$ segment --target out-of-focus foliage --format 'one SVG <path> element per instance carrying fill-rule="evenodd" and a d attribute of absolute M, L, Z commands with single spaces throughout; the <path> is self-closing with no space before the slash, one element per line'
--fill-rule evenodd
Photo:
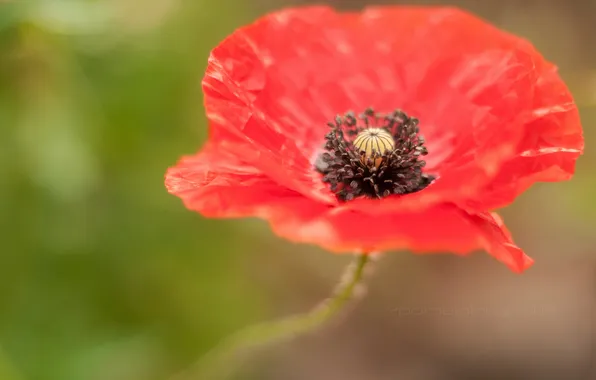
<path fill-rule="evenodd" d="M 243 269 L 230 260 L 239 245 L 228 224 L 209 223 L 184 209 L 177 198 L 168 195 L 163 186 L 163 171 L 182 154 L 195 151 L 205 135 L 200 83 L 210 48 L 238 24 L 249 20 L 251 15 L 228 1 L 130 0 L 87 1 L 61 0 L 0 1 L 0 184 L 1 242 L 0 277 L 0 380 L 81 380 L 156 379 L 189 362 L 214 343 L 222 332 L 246 323 L 258 305 L 259 295 L 239 272 Z"/>

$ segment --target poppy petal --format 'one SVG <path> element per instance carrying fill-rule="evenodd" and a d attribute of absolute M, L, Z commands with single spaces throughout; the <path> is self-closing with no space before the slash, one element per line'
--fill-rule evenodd
<path fill-rule="evenodd" d="M 584 141 L 579 112 L 567 87 L 560 79 L 556 67 L 551 65 L 545 69 L 537 83 L 536 90 L 536 100 L 533 109 L 533 120 L 525 125 L 523 131 L 523 136 L 516 148 L 514 155 L 505 162 L 499 166 L 498 174 L 482 189 L 483 197 L 468 205 L 478 209 L 495 209 L 509 205 L 520 194 L 536 182 L 552 182 L 569 180 L 574 174 L 576 161 L 583 152 L 584 148 Z"/>
<path fill-rule="evenodd" d="M 234 141 L 239 145 L 245 144 L 243 159 L 266 172 L 277 181 L 314 199 L 333 204 L 334 199 L 312 169 L 314 144 L 321 145 L 327 121 L 321 113 L 317 113 L 313 103 L 297 102 L 302 97 L 293 90 L 295 86 L 291 81 L 299 81 L 301 90 L 309 88 L 308 79 L 304 73 L 322 72 L 322 67 L 327 67 L 328 74 L 334 71 L 336 65 L 321 65 L 316 61 L 297 56 L 301 51 L 305 54 L 327 51 L 332 48 L 332 43 L 320 38 L 320 26 L 322 22 L 331 23 L 337 18 L 335 12 L 326 7 L 313 7 L 299 12 L 290 10 L 267 16 L 231 35 L 211 53 L 203 85 L 207 115 L 211 122 L 210 127 L 212 139 Z M 278 71 L 285 67 L 284 74 Z"/>
<path fill-rule="evenodd" d="M 429 68 L 427 77 L 422 80 L 408 107 L 423 115 L 421 128 L 426 138 L 430 154 L 424 159 L 427 163 L 426 171 L 438 175 L 438 179 L 423 191 L 402 196 L 383 199 L 383 207 L 378 207 L 378 200 L 359 199 L 349 203 L 348 208 L 377 214 L 415 210 L 448 201 L 468 208 L 474 202 L 485 197 L 485 188 L 493 179 L 502 164 L 515 156 L 515 150 L 524 136 L 527 121 L 532 116 L 534 100 L 530 94 L 534 91 L 535 74 L 532 68 L 535 64 L 531 55 L 525 52 L 493 51 L 489 54 L 478 55 L 471 66 L 460 58 L 437 61 L 435 68 Z M 495 68 L 490 68 L 489 62 L 502 62 Z M 451 75 L 440 74 L 446 69 Z M 484 208 L 473 208 L 480 211 Z"/>
<path fill-rule="evenodd" d="M 466 254 L 478 249 L 484 249 L 515 271 L 521 271 L 528 268 L 532 262 L 511 240 L 511 236 L 498 216 L 488 213 L 470 214 L 452 205 L 441 205 L 424 211 L 376 216 L 365 213 L 356 212 L 344 207 L 331 207 L 313 201 L 293 191 L 278 185 L 253 167 L 245 164 L 235 156 L 218 147 L 208 144 L 199 154 L 182 158 L 177 166 L 167 171 L 166 185 L 170 193 L 178 195 L 189 209 L 197 211 L 207 217 L 229 218 L 246 217 L 257 217 L 269 221 L 275 233 L 291 241 L 315 244 L 334 252 L 365 252 L 408 249 L 418 252 L 440 252 L 445 251 L 461 254 Z"/>
<path fill-rule="evenodd" d="M 224 217 L 228 218 L 239 217 L 261 216 L 266 215 L 266 208 L 272 203 L 270 199 L 275 199 L 275 203 L 296 197 L 296 193 L 277 184 L 253 166 L 245 164 L 234 155 L 213 144 L 208 144 L 198 154 L 182 158 L 175 167 L 169 169 L 166 174 L 165 183 L 169 192 L 180 197 L 187 208 L 198 212 L 207 217 Z"/>
<path fill-rule="evenodd" d="M 488 213 L 470 214 L 452 205 L 442 205 L 419 212 L 373 216 L 369 214 L 356 212 L 343 208 L 310 207 L 302 208 L 290 204 L 291 212 L 280 212 L 269 219 L 273 231 L 280 236 L 294 242 L 315 244 L 333 252 L 369 252 L 407 249 L 416 252 L 450 252 L 463 255 L 482 248 L 516 272 L 521 272 L 531 266 L 534 261 L 513 243 L 509 232 L 496 214 Z"/>
<path fill-rule="evenodd" d="M 396 67 L 403 62 L 414 62 L 415 67 L 403 66 L 398 71 L 409 81 L 405 87 L 410 89 L 404 109 L 419 116 L 430 154 L 427 158 L 427 171 L 440 174 L 440 179 L 423 193 L 409 196 L 414 206 L 425 206 L 440 198 L 449 199 L 463 207 L 484 210 L 505 206 L 533 183 L 539 181 L 558 181 L 571 178 L 576 160 L 583 150 L 583 137 L 577 108 L 569 91 L 557 72 L 555 66 L 544 59 L 528 41 L 503 31 L 466 12 L 454 8 L 406 7 L 371 7 L 364 12 L 363 18 L 374 34 L 383 37 L 373 38 L 378 49 L 400 57 Z M 393 199 L 385 208 L 398 209 L 408 207 Z M 401 26 L 416 23 L 419 28 L 402 31 Z M 452 110 L 451 114 L 440 111 L 445 108 Z"/>
<path fill-rule="evenodd" d="M 421 119 L 421 127 L 429 148 L 427 171 L 439 176 L 437 183 L 425 190 L 423 194 L 388 202 L 386 210 L 429 206 L 445 198 L 467 207 L 481 203 L 492 180 L 503 163 L 514 161 L 519 143 L 526 135 L 536 111 L 546 107 L 538 85 L 539 69 L 547 64 L 528 42 L 500 30 L 476 17 L 453 7 L 369 7 L 361 15 L 354 13 L 338 13 L 328 7 L 293 8 L 268 15 L 234 33 L 213 51 L 203 83 L 207 113 L 211 121 L 211 135 L 214 140 L 233 140 L 239 145 L 245 145 L 243 159 L 269 175 L 274 180 L 317 201 L 334 204 L 334 199 L 311 168 L 325 133 L 325 123 L 336 114 L 373 105 L 381 110 L 402 107 Z M 407 200 L 414 200 L 412 205 L 403 204 Z M 463 177 L 465 189 L 460 188 Z"/>

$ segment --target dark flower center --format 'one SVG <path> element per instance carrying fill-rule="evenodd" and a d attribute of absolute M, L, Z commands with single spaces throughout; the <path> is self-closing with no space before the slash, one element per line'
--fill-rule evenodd
<path fill-rule="evenodd" d="M 394 194 L 401 195 L 419 191 L 427 187 L 436 177 L 422 172 L 426 162 L 420 158 L 428 153 L 423 136 L 419 134 L 418 119 L 410 117 L 400 110 L 387 114 L 376 113 L 370 108 L 357 116 L 352 112 L 346 113 L 343 117 L 338 115 L 333 122 L 328 123 L 331 130 L 325 137 L 325 152 L 320 155 L 315 166 L 317 171 L 323 174 L 323 182 L 328 183 L 339 200 L 346 201 L 362 196 L 370 198 L 381 198 Z"/>

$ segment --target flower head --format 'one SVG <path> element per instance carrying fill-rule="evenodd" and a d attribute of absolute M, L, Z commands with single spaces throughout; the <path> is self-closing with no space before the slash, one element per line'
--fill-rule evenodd
<path fill-rule="evenodd" d="M 422 172 L 425 162 L 419 158 L 428 153 L 424 145 L 424 139 L 419 133 L 418 120 L 410 117 L 398 110 L 385 115 L 375 113 L 373 109 L 369 108 L 357 118 L 351 111 L 342 118 L 338 116 L 334 123 L 328 123 L 333 130 L 326 135 L 325 152 L 321 154 L 315 165 L 318 171 L 324 175 L 322 181 L 330 184 L 330 190 L 336 194 L 339 200 L 348 201 L 360 196 L 372 198 L 382 198 L 392 195 L 402 195 L 422 190 L 428 186 L 434 177 Z"/>
<path fill-rule="evenodd" d="M 576 160 L 583 150 L 582 132 L 576 105 L 554 66 L 543 58 L 531 44 L 454 7 L 370 7 L 359 13 L 339 13 L 328 7 L 295 8 L 272 13 L 233 33 L 212 51 L 203 83 L 210 134 L 208 142 L 196 155 L 185 157 L 165 174 L 168 191 L 182 198 L 186 206 L 208 217 L 259 217 L 268 220 L 274 232 L 292 241 L 316 244 L 335 252 L 410 249 L 417 252 L 448 251 L 462 255 L 482 248 L 518 272 L 530 266 L 532 262 L 514 243 L 502 221 L 492 210 L 510 204 L 516 197 L 537 181 L 559 181 L 571 178 Z"/>

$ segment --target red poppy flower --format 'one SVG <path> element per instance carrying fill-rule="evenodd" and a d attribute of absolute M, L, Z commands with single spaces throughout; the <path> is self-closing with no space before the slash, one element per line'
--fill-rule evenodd
<path fill-rule="evenodd" d="M 275 233 L 292 241 L 316 244 L 334 252 L 377 251 L 406 248 L 417 252 L 450 251 L 461 255 L 482 248 L 519 273 L 533 263 L 516 244 L 500 218 L 492 210 L 507 205 L 536 181 L 559 181 L 571 178 L 576 160 L 583 150 L 583 137 L 577 109 L 555 66 L 544 59 L 529 42 L 500 30 L 461 10 L 448 7 L 370 7 L 359 13 L 339 13 L 328 7 L 295 8 L 272 13 L 233 33 L 212 51 L 203 83 L 206 110 L 210 125 L 210 139 L 198 154 L 184 158 L 166 173 L 167 190 L 183 199 L 186 206 L 208 217 L 259 217 L 267 220 Z"/>

